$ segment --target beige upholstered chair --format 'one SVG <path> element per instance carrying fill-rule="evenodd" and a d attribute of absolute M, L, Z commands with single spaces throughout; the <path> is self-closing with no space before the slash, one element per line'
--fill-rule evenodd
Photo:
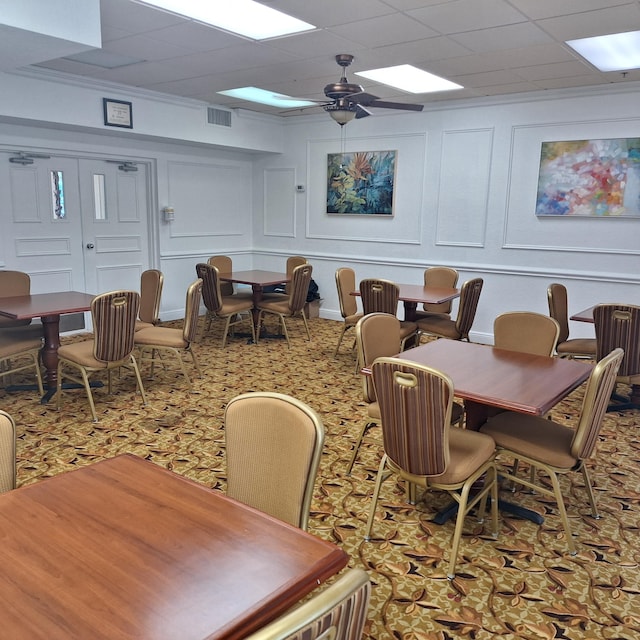
<path fill-rule="evenodd" d="M 0 494 L 16 488 L 16 428 L 15 423 L 11 415 L 4 411 L 0 410 Z"/>
<path fill-rule="evenodd" d="M 456 288 L 459 275 L 457 270 L 449 267 L 436 266 L 427 268 L 424 272 L 424 285 L 437 288 Z M 433 315 L 445 315 L 450 316 L 452 305 L 452 301 L 448 301 L 443 303 L 435 304 L 423 303 L 423 310 L 416 310 L 416 319 L 426 318 Z"/>
<path fill-rule="evenodd" d="M 159 319 L 159 311 L 164 278 L 162 272 L 156 269 L 150 269 L 144 271 L 141 275 L 140 302 L 140 307 L 135 329 L 137 331 L 158 325 Z"/>
<path fill-rule="evenodd" d="M 25 272 L 10 270 L 0 270 L 0 297 L 11 297 L 30 294 L 30 276 Z M 0 316 L 0 329 L 20 327 L 31 324 L 31 319 L 17 320 Z"/>
<path fill-rule="evenodd" d="M 597 355 L 598 361 L 615 348 L 620 348 L 624 350 L 624 355 L 617 376 L 616 382 L 631 386 L 631 395 L 627 397 L 614 392 L 611 396 L 612 403 L 608 406 L 608 411 L 618 411 L 632 409 L 640 409 L 640 306 L 621 304 L 603 304 L 595 307 L 593 312 L 597 345 Z"/>
<path fill-rule="evenodd" d="M 285 301 L 290 294 L 292 289 L 292 278 L 294 269 L 298 266 L 307 264 L 307 259 L 302 256 L 290 256 L 286 262 L 286 274 L 291 280 L 285 283 L 284 289 L 284 293 L 270 292 L 266 292 L 262 295 L 264 300 L 273 301 Z"/>
<path fill-rule="evenodd" d="M 357 323 L 364 315 L 358 312 L 356 296 L 350 295 L 356 288 L 355 270 L 347 267 L 343 267 L 336 270 L 335 277 L 341 315 L 344 321 L 336 348 L 333 357 L 337 356 L 341 343 L 346 331 L 350 328 L 355 327 Z"/>
<path fill-rule="evenodd" d="M 227 495 L 291 524 L 306 530 L 313 490 L 324 442 L 324 427 L 317 413 L 303 402 L 284 394 L 265 392 L 254 392 L 240 395 L 232 399 L 226 407 L 224 420 L 227 469 Z"/>
<path fill-rule="evenodd" d="M 418 328 L 421 334 L 429 334 L 437 337 L 469 341 L 469 335 L 475 316 L 484 280 L 477 278 L 465 282 L 462 286 L 457 315 L 455 320 L 443 315 L 434 315 L 417 321 Z"/>
<path fill-rule="evenodd" d="M 393 474 L 426 490 L 434 489 L 448 492 L 458 502 L 458 513 L 452 542 L 447 575 L 450 579 L 454 578 L 456 561 L 461 540 L 464 518 L 479 503 L 479 518 L 484 516 L 487 497 L 491 494 L 492 532 L 497 537 L 497 478 L 494 460 L 495 444 L 492 438 L 475 431 L 450 427 L 454 384 L 446 375 L 431 368 L 395 358 L 379 358 L 372 365 L 374 384 L 380 408 L 384 453 L 379 468 L 364 539 L 370 539 L 378 498 L 383 481 Z M 471 488 L 484 475 L 483 487 L 470 497 Z"/>
<path fill-rule="evenodd" d="M 374 313 L 363 316 L 356 325 L 356 340 L 359 368 L 370 367 L 377 358 L 384 357 L 391 357 L 400 353 L 400 322 L 394 315 L 383 313 Z M 367 434 L 372 427 L 380 424 L 380 409 L 376 398 L 372 375 L 361 375 L 363 400 L 366 404 L 368 421 L 364 423 L 359 434 L 346 470 L 347 475 L 350 475 L 362 442 L 369 441 Z M 452 425 L 461 422 L 464 411 L 462 406 L 454 402 L 452 409 Z M 380 445 L 380 435 L 369 439 Z"/>
<path fill-rule="evenodd" d="M 211 256 L 206 263 L 217 268 L 219 273 L 233 273 L 232 259 L 228 256 L 224 255 L 218 255 L 214 256 Z M 227 282 L 220 282 L 220 290 L 222 297 L 234 295 L 235 291 L 233 283 Z"/>
<path fill-rule="evenodd" d="M 0 332 L 0 379 L 21 371 L 32 370 L 35 374 L 38 390 L 41 398 L 44 393 L 39 361 L 39 353 L 42 346 L 42 339 L 25 333 L 19 329 L 7 329 Z"/>
<path fill-rule="evenodd" d="M 212 265 L 204 263 L 200 263 L 196 265 L 197 277 L 203 280 L 202 295 L 206 309 L 205 332 L 209 331 L 213 321 L 217 318 L 224 320 L 225 324 L 223 329 L 221 347 L 225 347 L 228 335 L 230 330 L 241 324 L 245 324 L 249 329 L 255 343 L 255 333 L 252 314 L 253 303 L 250 298 L 234 296 L 222 296 L 218 268 Z"/>
<path fill-rule="evenodd" d="M 308 340 L 311 340 L 311 338 L 304 308 L 312 273 L 312 265 L 306 263 L 298 266 L 294 269 L 291 283 L 292 287 L 289 295 L 283 300 L 262 300 L 256 305 L 259 311 L 258 322 L 258 327 L 262 327 L 262 322 L 265 314 L 272 314 L 278 317 L 289 348 L 290 346 L 289 337 L 285 318 L 290 318 L 301 316 L 306 330 Z"/>
<path fill-rule="evenodd" d="M 553 356 L 555 351 L 560 329 L 558 322 L 550 317 L 539 313 L 515 311 L 501 314 L 494 321 L 493 331 L 494 335 L 494 346 L 503 349 L 527 353 L 536 355 Z"/>
<path fill-rule="evenodd" d="M 399 298 L 399 288 L 395 283 L 388 280 L 381 279 L 369 278 L 361 281 L 359 286 L 364 316 L 373 313 L 385 313 L 396 316 Z M 417 340 L 417 327 L 416 323 L 408 321 L 400 321 L 401 343 L 401 350 L 403 350 L 408 343 L 410 344 Z"/>
<path fill-rule="evenodd" d="M 348 569 L 332 584 L 302 604 L 245 638 L 249 640 L 361 640 L 366 620 L 371 588 L 371 584 L 367 573 L 361 569 Z"/>
<path fill-rule="evenodd" d="M 515 460 L 526 462 L 534 468 L 544 471 L 549 477 L 552 488 L 546 483 L 537 483 L 529 479 L 521 478 L 505 470 L 501 472 L 501 476 L 538 492 L 555 498 L 566 535 L 568 548 L 572 554 L 576 553 L 558 475 L 581 470 L 594 518 L 599 518 L 594 494 L 585 462 L 593 453 L 609 398 L 614 387 L 617 372 L 623 357 L 622 349 L 616 349 L 601 359 L 593 370 L 588 381 L 578 423 L 576 429 L 545 418 L 507 411 L 490 418 L 480 429 L 481 433 L 491 436 L 496 443 L 499 453 Z"/>
<path fill-rule="evenodd" d="M 560 327 L 560 331 L 556 351 L 560 357 L 571 358 L 581 358 L 596 359 L 596 338 L 579 338 L 569 339 L 569 332 L 567 292 L 565 285 L 554 283 L 548 286 L 547 292 L 549 315 L 557 321 Z"/>
<path fill-rule="evenodd" d="M 188 287 L 186 296 L 184 324 L 182 329 L 166 327 L 151 327 L 135 332 L 135 344 L 140 350 L 139 360 L 141 365 L 145 362 L 151 362 L 151 377 L 153 377 L 155 364 L 166 363 L 161 357 L 163 352 L 167 352 L 176 359 L 190 389 L 193 387 L 182 355 L 189 355 L 198 378 L 202 376 L 198 361 L 192 346 L 197 336 L 200 305 L 202 297 L 202 279 L 198 279 Z"/>
<path fill-rule="evenodd" d="M 114 369 L 125 368 L 133 370 L 136 377 L 137 385 L 143 400 L 143 405 L 146 405 L 146 397 L 137 363 L 133 353 L 134 345 L 135 324 L 139 309 L 140 296 L 136 291 L 124 291 L 109 292 L 96 296 L 91 304 L 92 323 L 94 330 L 94 339 L 60 346 L 58 350 L 59 359 L 57 376 L 58 384 L 56 397 L 59 410 L 61 405 L 63 392 L 63 379 L 68 379 L 85 388 L 94 423 L 98 421 L 90 381 L 95 374 L 103 372 L 108 373 L 108 393 L 112 392 L 112 373 Z"/>

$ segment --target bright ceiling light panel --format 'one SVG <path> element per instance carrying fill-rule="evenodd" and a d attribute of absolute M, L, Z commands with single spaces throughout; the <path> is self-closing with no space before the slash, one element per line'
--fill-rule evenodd
<path fill-rule="evenodd" d="M 620 71 L 640 68 L 640 31 L 628 32 L 573 40 L 565 42 L 574 50 L 601 71 Z"/>
<path fill-rule="evenodd" d="M 276 10 L 251 0 L 136 0 L 140 4 L 154 6 L 179 15 L 257 40 L 271 38 L 300 32 L 315 29 L 315 26 Z"/>
<path fill-rule="evenodd" d="M 360 72 L 356 72 L 357 75 L 415 94 L 462 89 L 462 86 L 417 68 L 411 65 L 399 65 L 389 67 Z"/>
<path fill-rule="evenodd" d="M 258 103 L 285 108 L 297 108 L 317 105 L 316 102 L 299 99 L 285 95 L 254 87 L 244 87 L 240 88 L 217 92 L 220 94 Z"/>

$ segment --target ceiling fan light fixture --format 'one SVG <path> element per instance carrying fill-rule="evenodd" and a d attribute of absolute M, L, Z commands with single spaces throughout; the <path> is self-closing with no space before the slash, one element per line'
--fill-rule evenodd
<path fill-rule="evenodd" d="M 357 112 L 355 105 L 348 105 L 335 104 L 331 105 L 324 106 L 325 111 L 331 116 L 331 118 L 341 126 L 343 126 L 355 118 Z"/>
<path fill-rule="evenodd" d="M 465 88 L 460 85 L 420 69 L 411 65 L 406 64 L 358 72 L 355 74 L 365 78 L 415 94 L 455 90 Z"/>

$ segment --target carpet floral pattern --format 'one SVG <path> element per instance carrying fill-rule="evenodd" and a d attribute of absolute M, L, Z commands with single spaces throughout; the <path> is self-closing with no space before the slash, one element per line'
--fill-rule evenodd
<path fill-rule="evenodd" d="M 569 514 L 579 552 L 574 556 L 567 555 L 565 535 L 552 499 L 522 491 L 508 496 L 545 516 L 544 524 L 538 525 L 501 513 L 499 537 L 496 541 L 471 515 L 467 520 L 454 582 L 446 580 L 446 568 L 454 522 L 436 526 L 431 518 L 447 501 L 446 495 L 428 492 L 416 507 L 406 504 L 404 486 L 389 479 L 383 486 L 370 543 L 362 540 L 381 451 L 375 442 L 364 443 L 351 476 L 344 474 L 353 445 L 366 414 L 348 333 L 337 359 L 332 356 L 341 326 L 338 322 L 322 319 L 310 320 L 312 342 L 306 340 L 301 327 L 291 329 L 292 349 L 279 339 L 248 345 L 246 339 L 234 338 L 223 351 L 218 328 L 202 338 L 195 348 L 205 374 L 189 393 L 181 375 L 167 365 L 150 380 L 146 369 L 142 372 L 149 403 L 143 407 L 132 375 L 125 371 L 115 382 L 111 397 L 104 388 L 94 391 L 100 421 L 93 424 L 83 390 L 65 392 L 61 411 L 56 410 L 55 401 L 42 406 L 33 392 L 0 392 L 0 407 L 12 414 L 18 425 L 17 469 L 19 486 L 126 452 L 138 455 L 220 491 L 225 489 L 223 410 L 228 401 L 237 394 L 258 390 L 288 393 L 311 405 L 322 417 L 326 431 L 325 448 L 316 487 L 309 528 L 316 535 L 340 544 L 350 556 L 350 566 L 365 568 L 371 577 L 373 589 L 365 637 L 374 639 L 435 640 L 504 638 L 530 640 L 637 640 L 640 636 L 640 463 L 640 411 L 607 414 L 591 469 L 602 518 L 592 519 L 580 474 L 562 479 Z M 573 425 L 580 407 L 582 388 L 554 408 L 554 419 Z M 83 339 L 78 335 L 63 341 Z"/>

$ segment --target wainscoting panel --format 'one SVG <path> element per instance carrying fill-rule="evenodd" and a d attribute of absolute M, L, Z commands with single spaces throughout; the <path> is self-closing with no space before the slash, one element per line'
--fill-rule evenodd
<path fill-rule="evenodd" d="M 264 235 L 269 236 L 295 237 L 295 215 L 296 211 L 295 202 L 296 195 L 295 188 L 295 168 L 274 168 L 264 170 Z"/>

